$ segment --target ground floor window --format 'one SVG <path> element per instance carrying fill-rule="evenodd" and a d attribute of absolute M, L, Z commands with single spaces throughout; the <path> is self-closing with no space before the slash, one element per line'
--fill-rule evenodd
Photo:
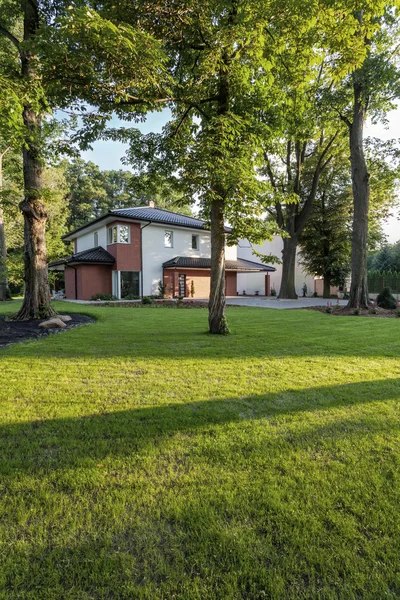
<path fill-rule="evenodd" d="M 113 291 L 113 295 L 120 299 L 131 299 L 140 296 L 140 273 L 137 271 L 113 271 L 113 279 L 112 283 Z"/>

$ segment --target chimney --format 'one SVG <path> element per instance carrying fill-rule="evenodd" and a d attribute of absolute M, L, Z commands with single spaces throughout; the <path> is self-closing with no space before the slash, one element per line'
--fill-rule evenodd
<path fill-rule="evenodd" d="M 148 207 L 153 208 L 155 208 L 155 202 L 153 200 L 149 200 L 148 203 Z"/>

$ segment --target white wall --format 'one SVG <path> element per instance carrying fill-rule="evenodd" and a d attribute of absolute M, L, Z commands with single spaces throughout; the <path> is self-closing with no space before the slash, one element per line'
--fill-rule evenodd
<path fill-rule="evenodd" d="M 158 284 L 162 277 L 162 264 L 178 256 L 182 256 L 204 258 L 210 258 L 211 249 L 210 232 L 192 229 L 187 229 L 179 228 L 163 224 L 158 225 L 152 224 L 142 228 L 143 283 L 143 295 L 152 295 L 158 292 Z M 164 231 L 173 231 L 173 248 L 166 248 L 164 245 Z M 199 250 L 192 249 L 192 235 L 199 235 Z"/>
<path fill-rule="evenodd" d="M 98 245 L 103 247 L 103 248 L 107 249 L 107 227 L 103 226 L 98 228 L 98 229 L 82 235 L 77 238 L 77 252 L 84 251 L 95 247 L 94 234 L 96 230 L 98 233 Z"/>
<path fill-rule="evenodd" d="M 238 245 L 237 252 L 238 257 L 256 262 L 262 262 L 259 258 L 252 253 L 253 246 L 256 251 L 266 255 L 272 255 L 276 256 L 280 259 L 282 259 L 283 242 L 281 237 L 277 236 L 270 242 L 265 242 L 261 245 L 252 245 L 246 240 L 240 240 Z M 245 291 L 250 295 L 255 293 L 255 291 L 259 291 L 260 295 L 265 294 L 265 272 L 263 273 L 256 273 L 242 274 L 238 273 L 238 293 L 241 294 Z M 305 282 L 308 289 L 308 296 L 314 292 L 314 277 L 306 274 L 297 262 L 295 273 L 295 281 L 296 291 L 299 296 L 302 296 L 302 287 Z M 278 295 L 279 293 L 282 273 L 282 265 L 270 263 L 277 271 L 270 273 L 271 288 L 275 288 Z"/>

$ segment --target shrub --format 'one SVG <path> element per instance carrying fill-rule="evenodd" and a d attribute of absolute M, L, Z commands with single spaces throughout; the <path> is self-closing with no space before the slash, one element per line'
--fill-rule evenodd
<path fill-rule="evenodd" d="M 391 288 L 387 286 L 381 291 L 377 298 L 377 305 L 382 308 L 387 309 L 395 309 L 396 307 L 396 300 L 392 294 L 392 292 Z"/>
<path fill-rule="evenodd" d="M 158 284 L 158 293 L 160 298 L 165 298 L 166 292 L 166 285 L 164 284 L 163 283 L 161 279 Z"/>
<path fill-rule="evenodd" d="M 140 296 L 134 295 L 128 295 L 124 297 L 123 300 L 135 300 L 140 299 Z"/>
<path fill-rule="evenodd" d="M 368 312 L 370 313 L 368 314 L 377 314 L 377 309 L 374 307 L 370 308 Z"/>
<path fill-rule="evenodd" d="M 99 300 L 104 301 L 116 301 L 117 299 L 114 295 L 110 294 L 107 294 L 97 293 L 93 295 L 92 295 L 90 299 L 91 301 L 95 301 Z"/>
<path fill-rule="evenodd" d="M 195 294 L 195 289 L 194 282 L 192 279 L 191 281 L 190 294 L 192 298 L 193 298 Z"/>
<path fill-rule="evenodd" d="M 151 304 L 153 303 L 153 299 L 147 296 L 144 296 L 142 299 L 142 304 Z"/>
<path fill-rule="evenodd" d="M 395 312 L 396 317 L 400 317 L 400 308 L 397 308 Z"/>
<path fill-rule="evenodd" d="M 273 288 L 271 288 L 270 293 L 270 295 L 275 297 L 277 294 L 275 289 Z"/>
<path fill-rule="evenodd" d="M 316 292 L 315 291 L 312 295 L 312 298 L 317 298 L 318 297 L 318 293 Z"/>
<path fill-rule="evenodd" d="M 360 315 L 361 310 L 360 309 L 359 307 L 358 307 L 354 309 L 353 314 L 356 315 Z"/>

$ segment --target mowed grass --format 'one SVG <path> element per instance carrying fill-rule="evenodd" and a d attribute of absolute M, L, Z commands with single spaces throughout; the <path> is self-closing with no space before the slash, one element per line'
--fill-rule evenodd
<path fill-rule="evenodd" d="M 103 308 L 57 303 L 58 310 L 92 313 L 96 323 L 38 341 L 14 345 L 0 352 L 0 598 L 9 600 L 168 599 L 188 600 L 395 599 L 400 598 L 400 362 L 400 319 L 341 318 L 310 311 L 285 311 L 245 308 L 227 309 L 232 336 L 222 337 L 205 335 L 207 314 L 205 310 Z M 0 306 L 2 313 L 17 308 L 9 304 Z"/>

